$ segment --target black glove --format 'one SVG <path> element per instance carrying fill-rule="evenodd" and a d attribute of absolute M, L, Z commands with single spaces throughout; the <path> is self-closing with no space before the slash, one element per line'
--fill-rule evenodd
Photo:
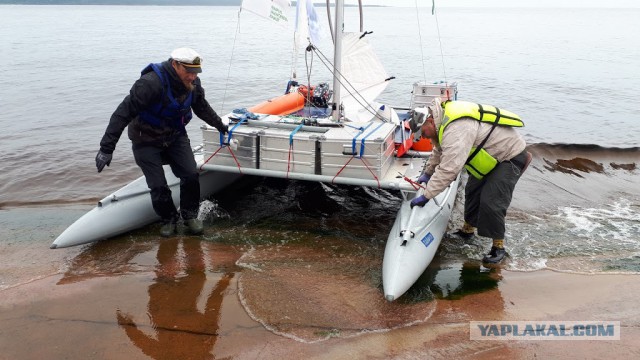
<path fill-rule="evenodd" d="M 428 203 L 429 199 L 428 199 L 423 195 L 422 195 L 413 199 L 410 203 L 411 208 L 415 207 L 413 206 L 418 206 L 422 207 Z"/>
<path fill-rule="evenodd" d="M 223 134 L 227 134 L 229 130 L 229 129 L 228 125 L 225 125 L 223 124 L 221 129 L 218 130 Z"/>
<path fill-rule="evenodd" d="M 109 166 L 112 159 L 112 154 L 108 154 L 100 150 L 97 154 L 95 159 L 98 172 L 99 173 L 102 171 L 105 166 Z"/>

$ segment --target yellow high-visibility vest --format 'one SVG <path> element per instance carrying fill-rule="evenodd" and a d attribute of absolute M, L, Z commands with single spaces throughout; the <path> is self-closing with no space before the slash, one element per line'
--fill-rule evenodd
<path fill-rule="evenodd" d="M 442 124 L 438 130 L 438 139 L 441 144 L 445 128 L 452 122 L 461 118 L 471 118 L 481 122 L 492 124 L 498 126 L 522 127 L 525 126 L 519 116 L 509 111 L 503 110 L 490 105 L 485 105 L 462 101 L 446 101 L 442 103 L 444 111 Z M 498 162 L 492 155 L 482 148 L 493 130 L 493 127 L 491 131 L 477 148 L 473 147 L 465 164 L 465 169 L 472 175 L 478 179 L 481 179 L 488 174 L 497 166 Z"/>

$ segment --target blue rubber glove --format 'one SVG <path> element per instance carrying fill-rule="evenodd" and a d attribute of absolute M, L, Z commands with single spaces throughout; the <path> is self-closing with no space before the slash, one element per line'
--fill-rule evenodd
<path fill-rule="evenodd" d="M 100 150 L 97 154 L 95 159 L 98 172 L 99 173 L 102 171 L 105 166 L 109 166 L 112 159 L 112 154 L 108 154 L 103 152 Z"/>
<path fill-rule="evenodd" d="M 418 183 L 425 183 L 425 185 L 429 181 L 431 176 L 425 173 L 423 173 L 418 179 Z"/>
<path fill-rule="evenodd" d="M 428 203 L 429 199 L 428 199 L 423 195 L 422 195 L 413 199 L 410 203 L 411 208 L 415 207 L 413 206 L 418 206 L 422 207 Z"/>

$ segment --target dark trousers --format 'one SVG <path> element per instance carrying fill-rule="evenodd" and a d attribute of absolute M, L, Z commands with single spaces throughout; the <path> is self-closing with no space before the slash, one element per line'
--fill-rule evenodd
<path fill-rule="evenodd" d="M 495 239 L 504 239 L 505 233 L 505 218 L 507 210 L 510 205 L 514 189 L 522 173 L 522 169 L 526 159 L 526 151 L 509 160 L 499 163 L 490 173 L 481 180 L 469 175 L 465 189 L 465 212 L 464 217 L 466 222 L 478 229 L 478 235 Z"/>
<path fill-rule="evenodd" d="M 142 170 L 151 193 L 152 204 L 155 211 L 161 218 L 163 222 L 177 221 L 178 213 L 174 204 L 164 173 L 163 164 L 168 164 L 176 177 L 180 179 L 180 214 L 184 220 L 197 217 L 200 197 L 199 175 L 188 137 L 184 135 L 171 142 L 162 144 L 133 144 L 133 152 L 136 163 Z"/>

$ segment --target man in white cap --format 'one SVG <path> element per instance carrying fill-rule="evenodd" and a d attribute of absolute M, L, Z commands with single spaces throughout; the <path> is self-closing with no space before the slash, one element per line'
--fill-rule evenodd
<path fill-rule="evenodd" d="M 418 181 L 427 185 L 424 194 L 411 200 L 411 207 L 422 206 L 445 189 L 464 168 L 469 174 L 465 190 L 465 225 L 454 234 L 468 239 L 473 236 L 477 227 L 478 235 L 494 239 L 491 249 L 483 259 L 484 263 L 494 264 L 502 261 L 506 254 L 504 246 L 505 222 L 506 212 L 510 204 L 515 185 L 531 160 L 531 154 L 526 151 L 526 143 L 515 128 L 525 125 L 516 114 L 491 106 L 462 101 L 446 101 L 442 103 L 438 97 L 431 104 L 426 115 L 415 113 L 410 123 L 413 131 L 429 138 L 435 146 L 433 151 Z"/>
<path fill-rule="evenodd" d="M 195 50 L 188 48 L 179 48 L 174 50 L 167 61 L 150 64 L 142 70 L 141 76 L 133 85 L 130 91 L 114 112 L 100 143 L 100 149 L 95 159 L 98 173 L 111 163 L 113 152 L 124 128 L 128 126 L 128 135 L 132 142 L 132 147 L 135 160 L 143 173 L 150 191 L 153 208 L 162 221 L 161 235 L 167 237 L 175 234 L 177 222 L 180 216 L 192 234 L 200 234 L 204 231 L 202 221 L 197 218 L 200 196 L 199 174 L 185 127 L 192 118 L 193 113 L 208 124 L 216 128 L 222 133 L 226 133 L 228 128 L 206 100 L 204 90 L 197 75 L 201 71 L 202 58 Z M 176 209 L 163 170 L 163 164 L 169 164 L 176 177 L 180 178 L 180 214 Z"/>

